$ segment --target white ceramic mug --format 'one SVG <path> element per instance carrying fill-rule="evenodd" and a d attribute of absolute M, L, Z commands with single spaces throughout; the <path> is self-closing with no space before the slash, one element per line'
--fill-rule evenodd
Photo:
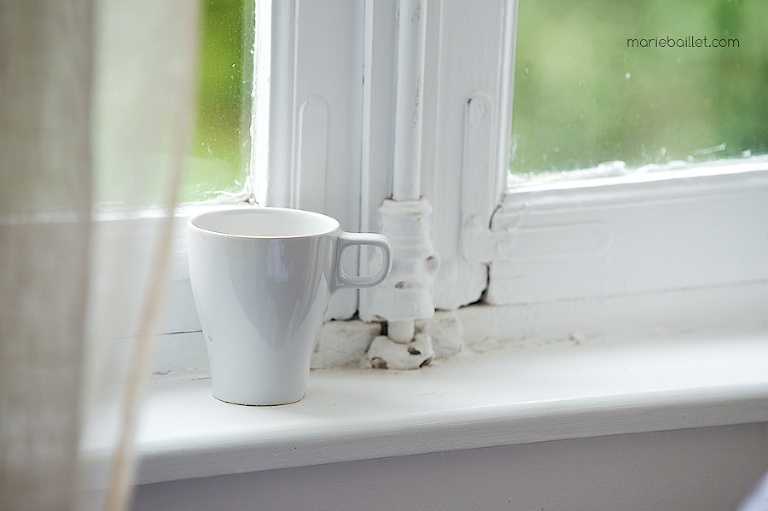
<path fill-rule="evenodd" d="M 189 219 L 187 233 L 191 283 L 207 346 L 214 397 L 226 402 L 249 405 L 275 405 L 299 401 L 305 393 L 313 349 L 331 294 L 337 289 L 348 287 L 359 288 L 373 286 L 384 280 L 390 269 L 391 249 L 386 236 L 371 233 L 357 234 L 341 231 L 338 221 L 325 215 L 293 209 L 271 208 L 245 208 L 205 212 Z M 373 245 L 383 252 L 382 266 L 376 274 L 369 276 L 349 276 L 341 270 L 341 256 L 344 248 L 357 245 Z"/>

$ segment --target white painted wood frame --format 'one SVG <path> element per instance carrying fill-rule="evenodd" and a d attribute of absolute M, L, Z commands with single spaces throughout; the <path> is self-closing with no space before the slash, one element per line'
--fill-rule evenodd
<path fill-rule="evenodd" d="M 756 157 L 671 169 L 646 169 L 611 178 L 567 179 L 548 183 L 507 186 L 507 174 L 517 2 L 513 0 L 452 1 L 429 0 L 427 11 L 420 190 L 432 206 L 432 241 L 442 264 L 432 288 L 435 308 L 451 310 L 479 300 L 495 305 L 592 303 L 597 310 L 609 302 L 635 296 L 633 316 L 647 314 L 649 323 L 657 320 L 657 304 L 680 292 L 700 291 L 710 302 L 686 301 L 668 311 L 663 321 L 672 328 L 690 328 L 697 311 L 717 309 L 718 296 L 728 297 L 721 324 L 741 317 L 735 311 L 754 299 L 756 289 L 768 305 L 768 158 Z M 255 181 L 267 182 L 266 204 L 320 210 L 339 218 L 345 230 L 380 230 L 379 205 L 392 194 L 393 152 L 395 129 L 398 1 L 394 0 L 290 0 L 259 3 L 271 6 L 269 79 L 256 78 L 269 85 L 266 96 L 257 97 L 257 118 L 265 97 L 269 108 L 265 147 L 256 147 Z M 181 247 L 172 292 L 176 298 L 173 315 L 186 318 L 183 322 L 166 321 L 165 333 L 194 329 L 193 313 L 178 312 L 190 306 Z M 361 319 L 376 319 L 369 293 L 352 291 L 333 300 L 327 318 L 346 319 L 358 311 Z M 570 326 L 560 316 L 548 319 L 566 332 Z M 368 272 L 368 255 L 364 253 L 359 263 L 362 272 Z M 351 273 L 358 263 L 350 256 L 346 262 Z"/>

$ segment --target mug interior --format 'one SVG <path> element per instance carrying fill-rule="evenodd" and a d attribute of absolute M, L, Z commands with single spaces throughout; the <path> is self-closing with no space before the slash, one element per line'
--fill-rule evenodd
<path fill-rule="evenodd" d="M 337 220 L 322 214 L 299 210 L 283 208 L 251 208 L 247 209 L 239 209 L 212 211 L 200 214 L 190 219 L 190 226 L 205 231 L 231 236 L 259 238 L 283 238 L 317 236 L 331 232 L 339 228 L 339 224 Z"/>

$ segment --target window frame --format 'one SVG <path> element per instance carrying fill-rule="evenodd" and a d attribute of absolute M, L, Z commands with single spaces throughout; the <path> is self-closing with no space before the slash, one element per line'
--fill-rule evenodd
<path fill-rule="evenodd" d="M 759 218 L 768 217 L 768 158 L 762 157 L 698 164 L 682 169 L 644 173 L 631 172 L 622 177 L 509 187 L 507 166 L 510 134 L 517 0 L 504 0 L 468 5 L 444 2 L 428 12 L 439 19 L 431 20 L 430 61 L 438 81 L 425 95 L 425 101 L 435 101 L 431 108 L 425 103 L 425 117 L 433 116 L 432 130 L 425 130 L 426 194 L 432 201 L 436 217 L 453 218 L 453 225 L 435 225 L 435 242 L 442 260 L 450 262 L 446 271 L 438 275 L 435 285 L 436 307 L 451 309 L 479 298 L 486 304 L 500 305 L 591 300 L 599 301 L 633 294 L 646 296 L 649 311 L 653 301 L 674 289 L 738 288 L 768 281 L 768 247 L 768 227 L 760 226 Z M 669 249 L 664 243 L 673 242 L 681 259 L 658 269 L 657 279 L 645 283 L 637 278 L 623 284 L 611 281 L 638 271 L 639 259 L 629 257 L 616 261 L 616 254 L 644 253 L 659 262 Z M 467 268 L 473 263 L 481 263 L 488 268 L 487 286 L 479 297 L 461 286 L 467 276 L 450 275 L 457 265 Z M 657 217 L 655 226 L 643 223 L 637 214 L 652 214 L 654 200 L 674 212 L 674 221 Z M 589 254 L 572 253 L 585 238 L 599 245 Z M 586 225 L 577 226 L 563 206 L 570 202 L 571 213 L 582 212 Z M 703 231 L 701 222 L 715 218 L 710 234 Z M 568 254 L 567 238 L 578 242 Z M 692 247 L 708 250 L 706 257 L 696 253 Z M 457 114 L 458 104 L 465 105 L 463 118 Z M 463 295 L 449 304 L 440 299 Z M 460 203 L 461 218 L 451 217 Z M 530 264 L 519 264 L 524 259 L 537 260 Z M 577 264 L 568 267 L 570 255 Z M 726 244 L 740 249 L 723 250 Z M 646 272 L 656 269 L 645 263 Z M 611 236 L 620 231 L 624 237 Z"/>
<path fill-rule="evenodd" d="M 673 289 L 704 289 L 717 301 L 717 288 L 731 293 L 742 285 L 758 286 L 768 296 L 768 266 L 759 262 L 768 259 L 768 227 L 761 227 L 753 215 L 768 213 L 768 159 L 760 158 L 710 163 L 650 174 L 629 173 L 624 177 L 508 187 L 507 159 L 510 133 L 517 1 L 433 2 L 427 4 L 426 66 L 424 87 L 421 190 L 433 208 L 432 240 L 442 262 L 432 290 L 436 308 L 451 310 L 479 301 L 493 305 L 526 305 L 590 300 L 596 306 L 631 295 L 646 298 L 632 301 L 634 308 L 650 305 Z M 269 104 L 269 123 L 257 124 L 256 137 L 269 140 L 267 153 L 255 151 L 252 179 L 266 205 L 318 209 L 339 218 L 344 229 L 379 231 L 382 222 L 377 207 L 392 194 L 392 158 L 398 6 L 396 0 L 337 0 L 319 5 L 308 0 L 280 1 L 258 0 L 259 13 L 269 12 L 270 58 L 267 79 L 256 77 L 268 85 L 257 91 L 257 105 Z M 602 285 L 616 275 L 632 275 L 637 269 L 638 260 L 616 260 L 615 253 L 661 254 L 666 250 L 662 240 L 675 239 L 669 223 L 659 219 L 655 228 L 638 221 L 638 212 L 651 212 L 653 203 L 662 203 L 680 213 L 674 230 L 683 233 L 676 246 L 704 246 L 714 249 L 704 269 L 680 262 L 665 266 L 653 285 Z M 183 240 L 184 228 L 180 226 L 173 266 L 170 310 L 163 323 L 163 332 L 184 332 L 195 328 Z M 357 311 L 363 321 L 377 318 L 368 295 L 376 289 L 337 298 L 329 309 L 328 319 L 348 319 Z M 311 157 L 307 150 L 322 151 L 327 164 L 319 181 Z M 689 313 L 676 319 L 672 310 L 666 319 L 673 328 L 691 327 Z M 359 261 L 347 261 L 351 271 L 367 272 L 370 262 L 364 253 Z M 717 229 L 708 240 L 699 221 L 717 217 Z M 712 279 L 712 269 L 729 269 L 721 279 Z M 717 250 L 719 246 L 737 243 L 741 250 Z M 344 51 L 328 52 L 327 46 L 349 49 L 354 58 Z M 301 177 L 310 177 L 312 186 L 301 188 Z M 330 125 L 326 120 L 342 118 L 350 122 Z M 583 216 L 581 224 L 568 218 L 576 212 Z M 359 84 L 351 102 L 348 90 Z M 331 154 L 344 164 L 328 163 Z M 746 266 L 739 253 L 750 253 Z M 753 236 L 742 226 L 756 226 Z M 674 285 L 664 285 L 664 278 L 674 279 Z M 698 255 L 689 250 L 686 261 Z M 616 232 L 628 233 L 617 241 Z"/>

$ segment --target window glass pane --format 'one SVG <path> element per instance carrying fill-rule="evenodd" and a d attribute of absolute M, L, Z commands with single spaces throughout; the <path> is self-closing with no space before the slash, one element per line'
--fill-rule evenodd
<path fill-rule="evenodd" d="M 199 50 L 199 81 L 197 99 L 196 125 L 189 158 L 185 170 L 181 193 L 181 202 L 199 201 L 212 198 L 223 193 L 237 193 L 243 191 L 249 170 L 250 150 L 251 100 L 253 80 L 253 54 L 255 11 L 255 0 L 203 0 L 201 12 L 201 38 Z"/>
<path fill-rule="evenodd" d="M 594 167 L 604 162 L 624 161 L 627 168 L 680 161 L 693 162 L 724 158 L 736 158 L 768 153 L 768 2 L 761 0 L 645 0 L 641 2 L 619 2 L 612 0 L 519 0 L 510 169 L 515 173 L 533 173 Z"/>

